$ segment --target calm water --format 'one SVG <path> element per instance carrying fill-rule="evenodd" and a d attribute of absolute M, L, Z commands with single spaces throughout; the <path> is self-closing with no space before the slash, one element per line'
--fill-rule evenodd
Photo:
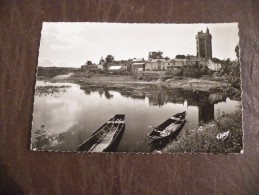
<path fill-rule="evenodd" d="M 37 81 L 36 86 L 53 86 L 56 90 L 54 91 L 50 89 L 46 92 L 39 92 L 35 95 L 32 131 L 32 150 L 48 150 L 75 151 L 77 147 L 106 121 L 116 114 L 126 114 L 125 121 L 126 127 L 123 135 L 116 150 L 119 152 L 149 152 L 156 149 L 146 138 L 147 133 L 151 131 L 150 126 L 157 126 L 171 116 L 179 112 L 185 111 L 187 112 L 185 125 L 179 134 L 179 136 L 188 129 L 193 129 L 198 127 L 201 121 L 206 123 L 217 117 L 217 109 L 229 113 L 233 112 L 239 104 L 239 100 L 238 102 L 220 94 L 211 94 L 202 92 L 184 91 L 177 89 L 169 91 L 159 91 L 152 93 L 139 95 L 134 98 L 126 97 L 115 91 L 102 90 L 89 92 L 82 91 L 79 85 L 68 83 L 50 83 L 41 81 Z M 61 85 L 61 88 L 56 87 Z"/>

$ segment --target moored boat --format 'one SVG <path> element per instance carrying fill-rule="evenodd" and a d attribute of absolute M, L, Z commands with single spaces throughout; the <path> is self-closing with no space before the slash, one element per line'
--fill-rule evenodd
<path fill-rule="evenodd" d="M 181 129 L 186 121 L 185 120 L 186 112 L 184 111 L 185 112 L 178 113 L 169 118 L 158 126 L 156 127 L 151 127 L 153 128 L 151 132 L 148 135 L 148 137 L 153 139 L 155 140 L 159 140 L 173 136 L 177 134 Z"/>
<path fill-rule="evenodd" d="M 118 114 L 113 117 L 105 123 L 96 131 L 86 140 L 80 145 L 78 146 L 77 151 L 98 152 L 106 152 L 110 150 L 120 139 L 123 132 L 125 128 L 125 115 L 123 114 Z"/>

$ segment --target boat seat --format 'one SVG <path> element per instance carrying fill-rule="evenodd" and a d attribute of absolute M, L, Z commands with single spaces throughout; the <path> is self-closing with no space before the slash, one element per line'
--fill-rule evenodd
<path fill-rule="evenodd" d="M 123 121 L 109 121 L 106 123 L 110 124 L 114 124 L 112 123 L 119 124 L 123 124 L 125 122 Z"/>
<path fill-rule="evenodd" d="M 169 119 L 179 120 L 181 118 L 178 118 L 173 116 Z"/>
<path fill-rule="evenodd" d="M 171 130 L 169 131 L 174 130 L 178 127 L 178 124 L 172 124 L 168 126 L 164 129 L 167 130 Z"/>
<path fill-rule="evenodd" d="M 154 131 L 156 132 L 160 132 L 164 129 L 158 128 L 154 128 Z"/>
<path fill-rule="evenodd" d="M 89 151 L 94 152 L 102 152 L 111 142 L 115 132 L 110 132 L 106 134 L 106 136 L 101 139 L 97 141 L 97 143 L 93 145 Z"/>

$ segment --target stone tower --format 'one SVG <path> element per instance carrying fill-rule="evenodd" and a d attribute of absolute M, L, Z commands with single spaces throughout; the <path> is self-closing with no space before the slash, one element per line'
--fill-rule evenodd
<path fill-rule="evenodd" d="M 212 59 L 212 46 L 211 41 L 212 37 L 210 33 L 208 27 L 205 33 L 203 33 L 203 31 L 198 32 L 198 34 L 196 36 L 196 40 L 197 54 L 197 58 L 205 58 L 206 60 L 211 59 Z"/>

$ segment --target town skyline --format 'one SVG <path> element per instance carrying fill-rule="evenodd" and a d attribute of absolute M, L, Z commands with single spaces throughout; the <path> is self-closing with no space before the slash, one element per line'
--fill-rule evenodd
<path fill-rule="evenodd" d="M 205 32 L 208 27 L 212 37 L 212 57 L 218 58 L 222 60 L 229 58 L 232 60 L 236 59 L 235 47 L 238 43 L 238 27 L 237 23 L 212 24 L 132 24 L 110 23 L 48 23 L 44 22 L 41 35 L 41 39 L 39 52 L 38 65 L 45 67 L 55 66 L 60 67 L 79 67 L 89 61 L 98 64 L 101 58 L 105 58 L 108 54 L 113 55 L 116 61 L 125 60 L 136 58 L 141 58 L 148 59 L 148 53 L 154 51 L 163 51 L 163 57 L 168 57 L 172 59 L 177 55 L 192 55 L 196 56 L 196 41 L 195 37 L 199 31 Z"/>

